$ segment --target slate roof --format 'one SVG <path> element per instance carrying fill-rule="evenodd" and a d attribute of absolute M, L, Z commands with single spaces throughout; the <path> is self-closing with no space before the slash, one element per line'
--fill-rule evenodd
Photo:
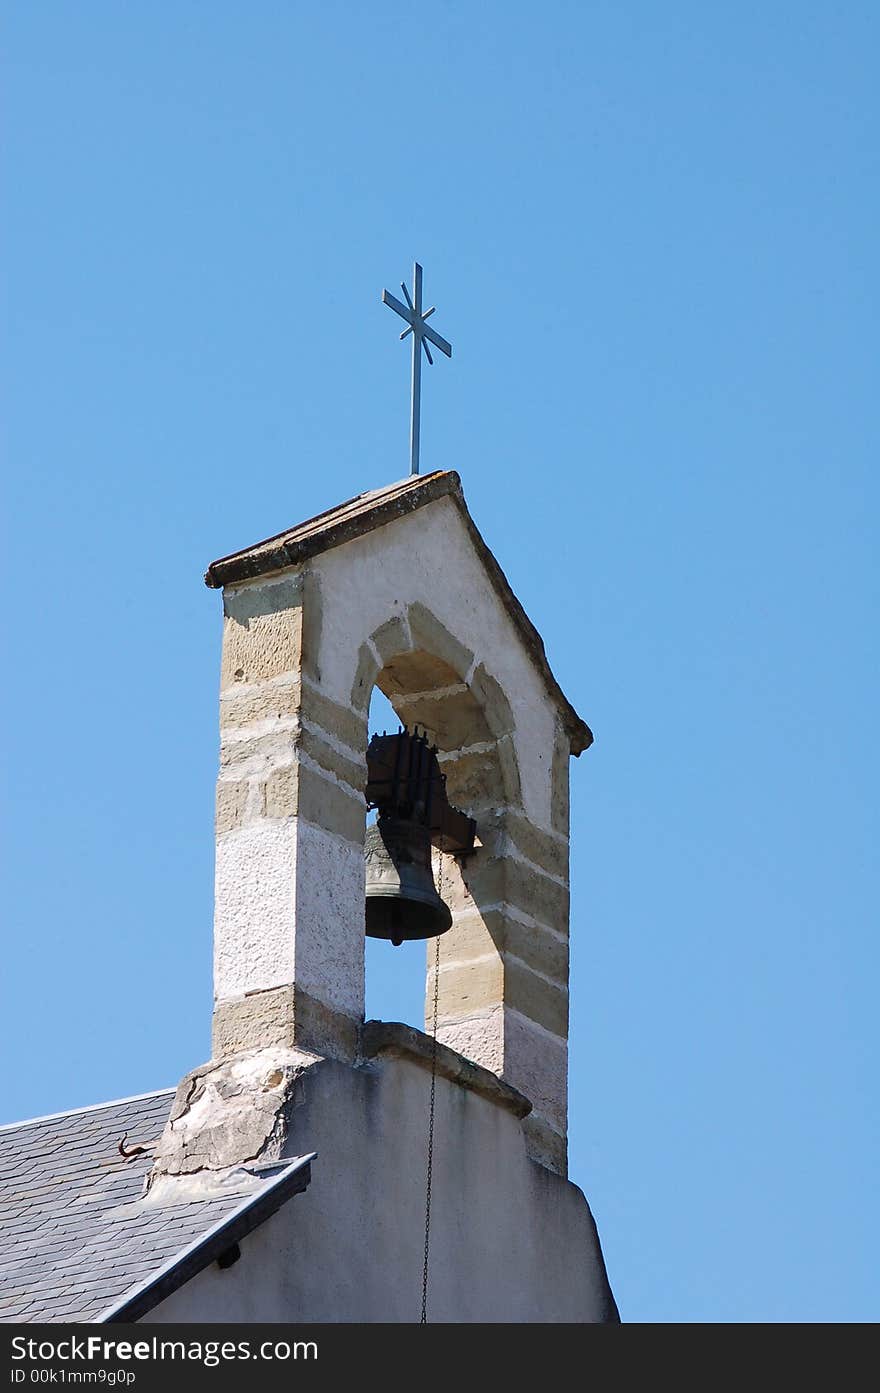
<path fill-rule="evenodd" d="M 495 592 L 519 632 L 528 653 L 543 678 L 562 716 L 574 756 L 588 749 L 594 739 L 591 730 L 564 695 L 548 663 L 542 639 L 530 621 L 499 564 L 477 528 L 466 505 L 458 472 L 451 470 L 413 476 L 381 489 L 363 493 L 282 533 L 209 564 L 204 580 L 211 589 L 272 573 L 298 564 L 413 512 L 439 498 L 448 496 L 457 508 Z"/>
<path fill-rule="evenodd" d="M 142 1201 L 143 1181 L 152 1161 L 151 1150 L 126 1160 L 117 1149 L 124 1132 L 128 1132 L 127 1148 L 156 1143 L 164 1127 L 174 1094 L 172 1089 L 0 1128 L 0 1322 L 86 1322 L 136 1318 L 249 1232 L 288 1197 L 308 1184 L 308 1157 L 259 1173 L 240 1172 L 241 1183 L 222 1195 L 160 1204 Z"/>

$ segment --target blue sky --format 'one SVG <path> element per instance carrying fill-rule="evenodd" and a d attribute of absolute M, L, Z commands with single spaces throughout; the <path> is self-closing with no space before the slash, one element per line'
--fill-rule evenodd
<path fill-rule="evenodd" d="M 877 1320 L 877 889 L 877 6 L 821 3 L 383 3 L 10 3 L 5 22 L 4 485 L 4 949 L 2 1121 L 167 1086 L 208 1055 L 219 601 L 200 580 L 207 562 L 407 472 L 408 353 L 379 297 L 421 261 L 437 327 L 456 351 L 424 371 L 422 467 L 459 469 L 472 513 L 544 639 L 559 682 L 595 731 L 595 746 L 573 765 L 571 1175 L 591 1199 L 623 1318 L 648 1321 Z M 369 958 L 372 1011 L 417 1021 L 423 958 Z"/>

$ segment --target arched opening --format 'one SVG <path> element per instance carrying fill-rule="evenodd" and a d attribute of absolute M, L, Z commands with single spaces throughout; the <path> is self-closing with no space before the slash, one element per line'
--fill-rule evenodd
<path fill-rule="evenodd" d="M 422 1029 L 425 992 L 424 945 L 420 942 L 408 942 L 396 947 L 384 940 L 367 937 L 365 941 L 365 1018 L 389 1021 L 400 1021 Z M 396 732 L 402 721 L 380 687 L 375 685 L 371 695 L 368 716 L 368 740 L 375 734 Z M 372 811 L 367 813 L 367 825 L 376 820 L 376 813 Z"/>
<path fill-rule="evenodd" d="M 501 915 L 496 908 L 503 900 L 505 813 L 519 801 L 519 781 L 510 707 L 499 686 L 481 665 L 470 662 L 466 674 L 427 648 L 408 646 L 389 652 L 374 644 L 385 663 L 373 666 L 373 685 L 369 707 L 369 734 L 396 731 L 400 725 L 423 730 L 436 747 L 450 803 L 477 820 L 477 850 L 466 861 L 435 849 L 433 856 L 434 883 L 453 914 L 453 927 L 440 937 L 441 1039 L 460 1009 L 463 1016 L 470 1014 L 469 987 L 479 979 L 479 989 L 500 1000 L 503 943 L 500 938 Z M 427 940 L 427 965 L 424 945 L 418 941 L 395 947 L 386 941 L 366 939 L 366 1017 L 402 1021 L 422 1029 L 431 1021 L 438 940 Z M 444 1001 L 445 984 L 454 985 L 454 989 L 449 1001 Z M 450 649 L 456 647 L 454 638 L 442 631 Z M 411 607 L 409 615 L 413 641 L 416 636 Z"/>

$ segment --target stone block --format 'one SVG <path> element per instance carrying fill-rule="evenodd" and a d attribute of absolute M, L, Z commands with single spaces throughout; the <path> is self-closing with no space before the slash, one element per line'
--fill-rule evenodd
<path fill-rule="evenodd" d="M 366 821 L 366 805 L 363 797 L 355 797 L 333 782 L 300 764 L 298 766 L 296 812 L 298 816 L 320 828 L 335 834 L 352 843 L 363 845 Z"/>
<path fill-rule="evenodd" d="M 255 992 L 245 996 L 215 1003 L 212 1026 L 212 1053 L 215 1060 L 224 1059 L 241 1052 L 275 1046 L 292 1047 L 295 1043 L 294 1018 L 294 989 L 291 984 L 267 990 Z"/>
<path fill-rule="evenodd" d="M 359 648 L 357 665 L 351 691 L 350 702 L 352 708 L 357 712 L 367 714 L 373 687 L 379 672 L 379 663 L 371 646 L 365 643 Z"/>
<path fill-rule="evenodd" d="M 367 743 L 366 709 L 356 710 L 338 704 L 309 683 L 303 684 L 301 696 L 302 720 L 315 724 L 350 750 L 359 754 L 365 751 Z"/>
<path fill-rule="evenodd" d="M 440 937 L 441 966 L 451 963 L 464 962 L 493 953 L 503 953 L 507 925 L 504 915 L 498 910 L 482 915 L 474 909 L 454 918 L 452 927 Z M 427 942 L 427 960 L 429 972 L 433 964 L 435 951 L 433 939 Z"/>
<path fill-rule="evenodd" d="M 215 831 L 218 836 L 242 825 L 244 821 L 251 784 L 249 780 L 219 780 L 216 789 Z"/>
<path fill-rule="evenodd" d="M 238 730 L 272 721 L 289 721 L 300 714 L 302 689 L 298 678 L 292 675 L 285 680 L 278 680 L 246 686 L 236 683 L 221 692 L 220 703 L 220 730 Z"/>
<path fill-rule="evenodd" d="M 570 802 L 569 789 L 571 749 L 569 738 L 563 731 L 558 730 L 554 746 L 551 773 L 551 825 L 554 830 L 568 837 L 570 825 Z"/>
<path fill-rule="evenodd" d="M 365 830 L 366 808 L 364 799 L 348 793 L 337 783 L 294 759 L 286 765 L 275 768 L 264 782 L 263 805 L 266 818 L 287 818 L 296 816 L 350 842 L 362 844 Z"/>
<path fill-rule="evenodd" d="M 474 654 L 448 631 L 441 622 L 421 603 L 415 602 L 409 606 L 407 612 L 413 647 L 440 659 L 461 678 L 467 677 L 474 660 Z"/>
<path fill-rule="evenodd" d="M 567 1129 L 567 1087 L 568 1053 L 566 1040 L 554 1038 L 536 1024 L 505 1006 L 503 1028 L 503 1076 L 530 1099 L 536 1112 L 563 1136 Z"/>
<path fill-rule="evenodd" d="M 297 1047 L 312 1050 L 319 1054 L 352 1063 L 357 1056 L 361 1018 L 355 1018 L 328 1005 L 296 986 L 294 1004 L 294 1036 Z"/>
<path fill-rule="evenodd" d="M 334 775 L 356 791 L 362 793 L 366 785 L 366 755 L 356 762 L 323 740 L 317 731 L 303 728 L 297 733 L 296 746 L 317 764 Z"/>
<path fill-rule="evenodd" d="M 526 925 L 507 915 L 504 919 L 503 940 L 505 951 L 513 955 L 532 969 L 552 979 L 562 988 L 567 988 L 569 973 L 569 944 L 545 929 Z"/>
<path fill-rule="evenodd" d="M 461 681 L 460 675 L 442 659 L 423 651 L 419 650 L 399 654 L 389 660 L 376 678 L 376 683 L 396 708 L 401 696 L 421 694 L 458 685 Z"/>
<path fill-rule="evenodd" d="M 510 857 L 506 862 L 507 872 L 505 880 L 503 898 L 540 923 L 547 924 L 564 934 L 568 932 L 570 896 L 568 888 Z"/>
<path fill-rule="evenodd" d="M 504 1003 L 562 1040 L 566 1039 L 568 1032 L 568 986 L 555 986 L 517 959 L 507 956 L 504 965 Z"/>
<path fill-rule="evenodd" d="M 292 761 L 286 765 L 274 769 L 263 786 L 263 806 L 266 818 L 286 818 L 294 816 L 297 810 L 298 790 L 298 766 Z"/>
<path fill-rule="evenodd" d="M 533 1111 L 523 1121 L 527 1152 L 531 1158 L 548 1169 L 564 1177 L 568 1174 L 566 1137 L 553 1128 L 540 1114 Z"/>
<path fill-rule="evenodd" d="M 494 743 L 491 747 L 445 757 L 441 761 L 441 769 L 446 777 L 448 796 L 453 805 L 476 816 L 477 811 L 489 807 L 496 807 L 506 802 L 504 781 L 497 747 Z"/>
<path fill-rule="evenodd" d="M 487 722 L 493 733 L 497 737 L 514 732 L 514 719 L 508 699 L 497 681 L 488 672 L 482 663 L 474 669 L 470 682 L 470 686 L 475 699 L 485 714 Z"/>
<path fill-rule="evenodd" d="M 495 819 L 500 832 L 508 838 L 513 845 L 514 853 L 554 876 L 567 881 L 569 872 L 569 840 L 553 836 L 538 828 L 522 814 L 512 810 L 506 810 Z"/>
<path fill-rule="evenodd" d="M 518 761 L 513 736 L 507 735 L 500 738 L 497 742 L 497 749 L 505 800 L 510 805 L 518 806 L 523 803 Z"/>
<path fill-rule="evenodd" d="M 276 767 L 290 762 L 294 751 L 295 731 L 282 729 L 272 729 L 249 735 L 242 736 L 239 731 L 226 728 L 221 734 L 220 757 L 221 778 L 265 778 Z"/>
<path fill-rule="evenodd" d="M 460 1019 L 491 1008 L 502 1003 L 504 991 L 504 968 L 500 956 L 488 958 L 451 968 L 440 973 L 439 1018 L 444 1021 Z M 428 999 L 431 1000 L 432 992 L 428 992 Z"/>
<path fill-rule="evenodd" d="M 426 730 L 431 740 L 442 751 L 458 751 L 470 745 L 491 741 L 493 737 L 482 710 L 464 684 L 460 683 L 450 689 L 446 687 L 444 696 L 424 696 L 411 700 L 404 695 L 399 698 L 397 708 L 401 721 L 411 729 L 417 724 Z"/>
<path fill-rule="evenodd" d="M 276 677 L 283 673 L 298 673 L 300 668 L 302 623 L 302 614 L 299 600 L 300 590 L 292 584 L 252 590 L 248 589 L 224 596 L 225 610 L 221 667 L 221 690 L 240 682 L 249 684 Z"/>
<path fill-rule="evenodd" d="M 504 1040 L 503 1031 L 504 1009 L 500 1004 L 484 1011 L 481 1015 L 468 1017 L 457 1021 L 439 1022 L 437 1038 L 445 1045 L 502 1077 L 504 1073 Z M 427 1004 L 426 1027 L 431 1030 L 431 1004 Z M 511 1081 L 516 1088 L 515 1079 Z"/>
<path fill-rule="evenodd" d="M 379 655 L 384 665 L 400 654 L 409 651 L 412 646 L 405 626 L 401 618 L 393 617 L 378 628 L 372 636 L 372 643 Z"/>

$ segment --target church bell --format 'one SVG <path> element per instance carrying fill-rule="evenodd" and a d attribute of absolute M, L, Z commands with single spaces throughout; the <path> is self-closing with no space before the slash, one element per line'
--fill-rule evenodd
<path fill-rule="evenodd" d="M 393 944 L 439 936 L 451 926 L 452 913 L 436 891 L 431 866 L 431 847 L 429 830 L 415 822 L 382 816 L 367 832 L 365 849 L 366 867 L 366 932 L 368 936 L 390 939 Z"/>
<path fill-rule="evenodd" d="M 366 793 L 368 806 L 378 809 L 377 822 L 366 830 L 366 936 L 388 939 L 394 944 L 439 936 L 451 927 L 452 914 L 435 887 L 431 863 L 432 844 L 460 855 L 473 850 L 475 823 L 449 805 L 435 750 L 429 747 L 426 736 L 403 729 L 396 735 L 374 736 L 367 751 L 368 777 Z"/>

